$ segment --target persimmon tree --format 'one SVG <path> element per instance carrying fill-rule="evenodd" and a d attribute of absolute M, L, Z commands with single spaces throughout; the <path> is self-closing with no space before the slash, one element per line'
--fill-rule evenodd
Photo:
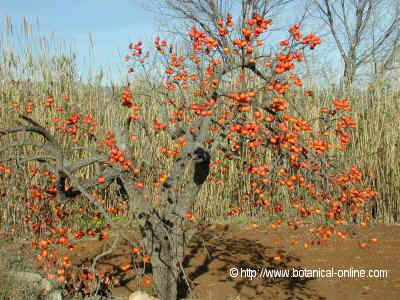
<path fill-rule="evenodd" d="M 377 194 L 369 188 L 362 185 L 363 173 L 356 167 L 341 169 L 331 153 L 343 150 L 350 142 L 350 130 L 356 126 L 351 117 L 345 114 L 352 109 L 347 99 L 333 99 L 332 107 L 322 109 L 318 130 L 314 129 L 312 121 L 304 119 L 295 109 L 296 105 L 285 96 L 290 88 L 302 85 L 302 81 L 293 71 L 297 63 L 302 63 L 305 50 L 313 50 L 321 41 L 315 34 L 302 34 L 297 23 L 288 29 L 288 38 L 279 42 L 280 52 L 266 54 L 262 37 L 273 22 L 254 12 L 235 36 L 232 30 L 234 23 L 230 13 L 215 20 L 219 36 L 218 41 L 194 26 L 188 34 L 193 45 L 188 53 L 180 54 L 167 41 L 156 38 L 153 46 L 164 63 L 161 76 L 155 68 L 150 68 L 145 64 L 148 57 L 141 42 L 129 45 L 130 52 L 126 59 L 132 64 L 128 71 L 133 75 L 141 72 L 149 77 L 160 76 L 161 86 L 152 85 L 153 92 L 159 92 L 159 97 L 144 101 L 138 100 L 149 97 L 138 87 L 133 90 L 127 85 L 122 95 L 122 105 L 127 111 L 126 122 L 112 132 L 98 133 L 98 125 L 91 114 L 74 113 L 54 127 L 54 134 L 25 114 L 20 116 L 24 123 L 18 127 L 0 130 L 0 137 L 28 132 L 40 136 L 46 141 L 41 144 L 22 139 L 1 149 L 8 152 L 11 147 L 29 147 L 39 149 L 33 156 L 10 156 L 7 160 L 15 160 L 19 166 L 33 161 L 42 165 L 47 171 L 32 167 L 30 176 L 41 174 L 49 177 L 40 185 L 30 186 L 25 204 L 33 213 L 25 219 L 35 233 L 36 239 L 32 245 L 38 252 L 37 258 L 53 276 L 56 267 L 58 281 L 66 284 L 71 266 L 68 256 L 61 256 L 55 247 L 75 248 L 74 241 L 86 235 L 96 235 L 101 239 L 110 238 L 106 229 L 113 226 L 119 229 L 110 216 L 121 209 L 132 216 L 139 223 L 141 246 L 133 249 L 134 254 L 142 253 L 142 263 L 151 264 L 154 290 L 161 299 L 177 299 L 178 282 L 185 279 L 182 266 L 186 246 L 195 232 L 193 208 L 199 191 L 207 181 L 215 181 L 210 175 L 210 168 L 216 168 L 225 160 L 243 169 L 242 175 L 251 176 L 251 204 L 258 209 L 280 214 L 285 206 L 266 200 L 266 195 L 278 187 L 286 189 L 289 194 L 291 207 L 297 211 L 296 215 L 286 221 L 294 230 L 303 225 L 305 219 L 315 217 L 322 222 L 309 231 L 312 235 L 305 248 L 318 244 L 334 235 L 346 239 L 346 233 L 333 227 L 354 220 L 363 225 L 369 221 L 368 200 Z M 105 225 L 96 231 L 74 231 L 65 223 L 67 219 L 74 220 L 79 213 L 104 220 Z M 120 207 L 104 207 L 104 202 L 94 191 L 98 189 L 109 189 L 113 182 L 119 186 L 119 194 L 123 201 Z M 72 142 L 86 138 L 93 145 L 88 150 L 94 155 L 90 158 L 79 160 L 70 155 Z M 145 115 L 147 105 L 158 105 L 162 108 L 156 118 L 150 119 Z M 105 283 L 107 278 L 96 273 L 93 268 L 83 272 L 78 278 L 89 281 L 99 275 Z M 142 158 L 136 155 L 134 144 L 140 135 L 144 147 Z M 87 179 L 77 175 L 82 169 L 94 166 L 94 175 Z M 251 154 L 251 161 L 237 160 L 245 150 Z M 89 208 L 73 208 L 72 203 L 89 202 Z M 57 138 L 67 135 L 73 138 L 65 145 Z M 155 152 L 163 158 L 158 161 L 148 160 Z M 232 215 L 240 214 L 240 206 L 226 213 Z M 159 140 L 166 141 L 165 147 L 155 148 Z M 145 174 L 150 174 L 157 180 L 151 184 Z M 272 155 L 269 166 L 265 161 L 265 155 Z M 278 218 L 273 228 L 283 223 L 283 218 Z M 306 91 L 304 97 L 312 97 L 312 91 Z"/>

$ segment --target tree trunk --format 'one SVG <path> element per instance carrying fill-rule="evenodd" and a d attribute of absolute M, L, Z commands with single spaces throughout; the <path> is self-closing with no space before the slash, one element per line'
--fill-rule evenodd
<path fill-rule="evenodd" d="M 178 296 L 178 285 L 180 272 L 179 263 L 181 262 L 183 250 L 183 242 L 179 243 L 179 238 L 183 239 L 183 235 L 170 232 L 168 235 L 156 236 L 156 240 L 152 247 L 152 269 L 155 293 L 156 292 L 158 297 L 162 300 L 176 300 Z"/>
<path fill-rule="evenodd" d="M 167 265 L 162 265 L 158 266 L 153 266 L 153 275 L 154 287 L 158 296 L 160 300 L 176 300 L 178 295 L 178 268 L 172 268 L 172 271 Z"/>
<path fill-rule="evenodd" d="M 185 295 L 187 287 L 180 286 L 183 273 L 182 272 L 181 267 L 184 257 L 184 250 L 193 235 L 197 230 L 197 226 L 191 226 L 186 228 L 186 226 L 179 226 L 176 228 L 169 228 L 166 226 L 162 228 L 158 226 L 153 232 L 151 238 L 153 242 L 150 247 L 152 251 L 151 258 L 154 291 L 161 300 L 174 300 Z"/>
<path fill-rule="evenodd" d="M 342 81 L 342 87 L 347 88 L 351 86 L 354 80 L 356 68 L 354 62 L 350 61 L 349 62 L 345 62 L 344 71 Z"/>

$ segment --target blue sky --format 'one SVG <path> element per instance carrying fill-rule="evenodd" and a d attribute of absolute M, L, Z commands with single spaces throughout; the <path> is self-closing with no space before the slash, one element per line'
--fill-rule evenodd
<path fill-rule="evenodd" d="M 116 81 L 126 76 L 127 65 L 124 61 L 124 57 L 128 52 L 129 43 L 141 40 L 152 43 L 153 39 L 159 34 L 158 29 L 157 15 L 144 9 L 139 3 L 144 0 L 120 0 L 116 1 L 104 0 L 71 0 L 67 1 L 41 0 L 34 1 L 30 0 L 15 0 L 11 1 L 3 1 L 0 16 L 0 26 L 3 24 L 6 16 L 10 16 L 13 24 L 16 28 L 20 28 L 24 16 L 32 26 L 33 35 L 46 37 L 55 36 L 50 41 L 50 50 L 55 42 L 65 42 L 77 55 L 78 70 L 86 79 L 90 69 L 94 71 L 103 68 L 105 75 L 105 81 L 108 82 L 110 78 Z M 290 7 L 282 17 L 284 29 L 296 22 L 292 15 L 297 12 L 295 7 Z M 90 35 L 93 39 L 94 48 L 91 48 Z M 39 27 L 35 26 L 38 19 Z M 275 25 L 278 20 L 274 19 Z M 0 31 L 4 29 L 0 27 Z"/>
<path fill-rule="evenodd" d="M 118 78 L 119 71 L 125 72 L 126 63 L 122 59 L 128 52 L 128 43 L 139 40 L 150 41 L 157 33 L 156 24 L 153 14 L 145 10 L 134 0 L 120 0 L 116 1 L 104 0 L 73 0 L 65 1 L 43 0 L 33 1 L 19 0 L 3 1 L 0 17 L 2 26 L 6 16 L 10 16 L 14 27 L 20 28 L 24 16 L 33 27 L 33 34 L 49 37 L 53 32 L 55 41 L 63 41 L 77 52 L 79 67 L 83 74 L 88 73 L 90 65 L 93 68 L 103 67 L 106 74 L 113 74 L 114 79 Z M 94 46 L 94 53 L 91 57 L 89 33 L 93 36 Z M 39 28 L 34 25 L 39 21 Z"/>

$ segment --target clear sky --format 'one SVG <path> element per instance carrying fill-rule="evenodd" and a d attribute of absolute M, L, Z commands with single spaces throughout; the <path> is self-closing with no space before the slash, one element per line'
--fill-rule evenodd
<path fill-rule="evenodd" d="M 2 1 L 0 17 L 1 32 L 6 16 L 10 17 L 16 29 L 20 29 L 24 16 L 33 27 L 33 35 L 49 37 L 54 33 L 52 41 L 63 41 L 77 52 L 79 67 L 83 74 L 88 73 L 90 65 L 95 68 L 103 67 L 106 74 L 113 74 L 114 79 L 118 78 L 119 70 L 124 73 L 126 68 L 123 58 L 128 52 L 128 44 L 139 40 L 150 41 L 157 33 L 156 23 L 153 14 L 145 10 L 134 0 L 70 0 L 66 1 L 48 0 L 14 0 L 10 1 Z M 93 57 L 91 54 L 89 33 L 93 36 L 94 46 Z M 36 27 L 37 19 L 40 27 Z"/>
<path fill-rule="evenodd" d="M 70 0 L 66 1 L 48 0 L 10 0 L 1 2 L 0 26 L 4 23 L 6 16 L 10 17 L 12 22 L 16 29 L 20 29 L 24 16 L 33 27 L 32 31 L 34 35 L 48 37 L 50 50 L 57 42 L 65 42 L 77 55 L 78 70 L 85 79 L 89 71 L 103 69 L 105 74 L 105 82 L 109 81 L 110 77 L 115 81 L 126 76 L 127 65 L 124 61 L 124 57 L 128 52 L 128 43 L 140 40 L 151 42 L 159 34 L 158 29 L 157 15 L 144 9 L 139 3 L 144 0 Z M 286 10 L 286 15 L 283 19 L 285 28 L 296 22 L 293 16 L 297 9 L 292 7 Z M 92 36 L 94 48 L 91 48 L 90 36 Z M 5 29 L 0 27 L 0 33 Z M 35 25 L 38 21 L 39 27 Z"/>

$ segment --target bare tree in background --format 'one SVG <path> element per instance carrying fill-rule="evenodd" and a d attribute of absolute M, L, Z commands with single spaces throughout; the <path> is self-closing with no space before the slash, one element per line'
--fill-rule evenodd
<path fill-rule="evenodd" d="M 234 22 L 239 31 L 244 25 L 242 21 L 252 17 L 253 12 L 257 12 L 262 18 L 268 18 L 273 16 L 275 21 L 281 9 L 297 0 L 154 0 L 149 3 L 143 3 L 145 7 L 157 13 L 158 16 L 164 16 L 168 22 L 163 29 L 164 31 L 168 26 L 168 30 L 176 36 L 187 38 L 187 32 L 193 25 L 197 26 L 206 32 L 211 37 L 215 39 L 222 45 L 226 45 L 227 41 L 222 37 L 219 34 L 217 21 L 225 17 L 228 11 L 232 11 L 234 5 L 239 5 L 238 10 L 241 14 L 239 22 Z M 173 21 L 171 20 L 179 21 L 179 24 Z"/>
<path fill-rule="evenodd" d="M 354 82 L 357 72 L 360 68 L 369 64 L 373 64 L 375 78 L 384 76 L 385 73 L 391 70 L 395 67 L 396 56 L 399 54 L 400 36 L 400 1 L 396 0 L 312 0 L 314 9 L 319 13 L 318 17 L 327 25 L 343 60 L 344 66 L 344 70 L 342 80 L 342 85 L 349 86 Z"/>
<path fill-rule="evenodd" d="M 392 39 L 387 43 L 386 48 L 382 51 L 373 54 L 372 65 L 372 84 L 380 84 L 385 78 L 389 74 L 393 71 L 400 69 L 400 65 L 399 61 L 400 55 L 400 24 L 397 24 L 397 28 L 395 33 Z M 379 37 L 373 35 L 373 46 L 379 41 Z M 378 18 L 374 18 L 375 26 L 379 26 L 380 22 L 379 17 Z M 399 14 L 399 11 L 396 12 Z"/>

